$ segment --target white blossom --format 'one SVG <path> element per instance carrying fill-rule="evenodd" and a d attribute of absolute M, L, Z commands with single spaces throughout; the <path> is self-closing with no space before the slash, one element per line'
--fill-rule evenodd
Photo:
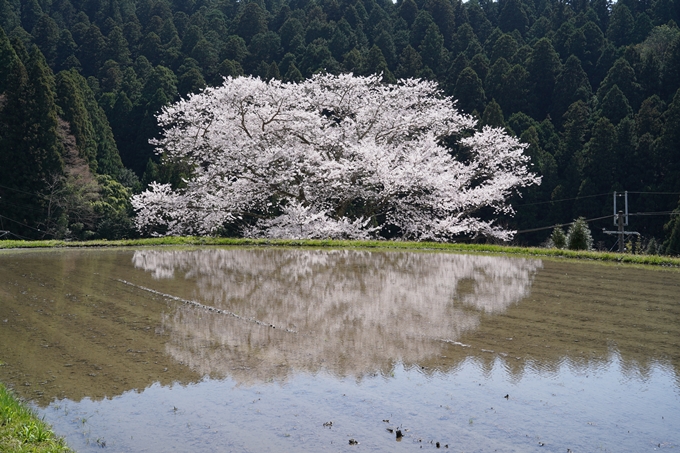
<path fill-rule="evenodd" d="M 167 185 L 153 183 L 146 192 L 133 197 L 138 229 L 155 234 L 213 234 L 226 225 L 239 225 L 244 235 L 263 237 L 313 238 L 369 238 L 389 230 L 406 239 L 450 240 L 460 236 L 484 235 L 509 240 L 514 233 L 478 216 L 481 208 L 491 207 L 497 214 L 514 214 L 507 200 L 518 189 L 541 181 L 527 170 L 528 157 L 523 153 L 525 146 L 500 129 L 486 127 L 479 132 L 473 119 L 456 111 L 453 100 L 442 95 L 434 82 L 409 79 L 394 85 L 381 84 L 379 76 L 359 77 L 350 75 L 318 75 L 301 83 L 265 82 L 254 77 L 227 78 L 221 87 L 207 89 L 167 107 L 157 118 L 165 133 L 155 143 L 163 159 L 186 163 L 192 170 L 184 188 L 173 190 Z"/>

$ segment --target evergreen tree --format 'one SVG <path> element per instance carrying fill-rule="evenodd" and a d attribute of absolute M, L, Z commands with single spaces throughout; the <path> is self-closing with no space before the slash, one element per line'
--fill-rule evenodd
<path fill-rule="evenodd" d="M 455 88 L 455 84 L 462 70 L 469 66 L 469 62 L 467 58 L 464 53 L 460 53 L 454 60 L 451 64 L 446 72 L 446 76 L 445 87 L 448 93 L 452 93 Z"/>
<path fill-rule="evenodd" d="M 411 26 L 415 20 L 417 16 L 418 12 L 418 6 L 414 0 L 404 0 L 400 3 L 398 12 L 400 17 L 406 21 L 407 25 Z"/>
<path fill-rule="evenodd" d="M 180 96 L 185 97 L 191 93 L 197 93 L 201 91 L 206 87 L 206 83 L 199 69 L 193 66 L 181 74 L 178 79 L 177 89 Z"/>
<path fill-rule="evenodd" d="M 11 4 L 9 0 L 0 0 L 0 28 L 7 30 L 12 30 L 17 27 L 21 26 L 21 21 L 20 16 L 14 9 Z"/>
<path fill-rule="evenodd" d="M 642 190 L 648 177 L 649 171 L 654 167 L 651 165 L 646 165 L 645 159 L 650 156 L 643 156 L 638 153 L 638 139 L 635 130 L 635 122 L 630 116 L 622 120 L 616 127 L 616 142 L 614 146 L 615 158 L 614 162 L 615 172 L 615 178 L 614 183 L 629 190 Z"/>
<path fill-rule="evenodd" d="M 624 4 L 618 3 L 612 8 L 612 13 L 607 30 L 607 37 L 617 46 L 623 46 L 629 44 L 632 40 L 634 25 L 634 18 L 629 8 Z"/>
<path fill-rule="evenodd" d="M 395 67 L 397 62 L 396 51 L 392 35 L 385 30 L 381 30 L 374 42 L 380 49 L 389 67 Z"/>
<path fill-rule="evenodd" d="M 631 116 L 633 112 L 628 100 L 624 94 L 619 88 L 618 85 L 614 85 L 607 93 L 602 100 L 601 105 L 601 115 L 605 118 L 609 119 L 612 123 L 617 124 L 624 118 Z"/>
<path fill-rule="evenodd" d="M 77 79 L 82 77 L 75 70 L 63 71 L 56 76 L 56 101 L 58 105 L 63 113 L 63 119 L 69 123 L 71 133 L 75 137 L 76 143 L 80 157 L 87 161 L 92 171 L 97 171 L 97 140 L 90 116 L 85 105 L 85 102 Z"/>
<path fill-rule="evenodd" d="M 484 83 L 485 90 L 488 97 L 491 98 L 502 99 L 504 95 L 505 85 L 506 80 L 505 79 L 506 74 L 510 72 L 511 68 L 510 64 L 504 58 L 500 58 L 491 66 Z"/>
<path fill-rule="evenodd" d="M 667 234 L 667 238 L 664 242 L 662 248 L 665 254 L 673 256 L 677 256 L 680 255 L 680 202 L 677 208 L 672 211 L 670 221 L 663 226 Z"/>
<path fill-rule="evenodd" d="M 509 34 L 504 34 L 499 37 L 493 45 L 490 60 L 492 63 L 496 62 L 499 58 L 503 58 L 509 62 L 514 62 L 514 57 L 518 50 L 518 45 L 516 40 Z"/>
<path fill-rule="evenodd" d="M 464 4 L 470 24 L 479 40 L 483 42 L 490 36 L 493 30 L 493 25 L 480 5 L 479 0 L 470 0 Z"/>
<path fill-rule="evenodd" d="M 602 205 L 588 196 L 612 191 L 613 184 L 615 151 L 614 146 L 616 142 L 616 130 L 610 121 L 605 118 L 600 118 L 593 127 L 592 137 L 577 155 L 578 169 L 582 179 L 578 195 L 581 199 L 577 201 L 578 212 L 592 217 L 602 215 L 603 211 Z"/>
<path fill-rule="evenodd" d="M 18 70 L 16 66 L 19 64 L 19 59 L 7 36 L 2 28 L 0 28 L 0 96 L 7 91 L 9 87 L 15 88 L 12 78 L 17 76 L 16 70 Z"/>
<path fill-rule="evenodd" d="M 487 105 L 483 112 L 479 126 L 481 127 L 485 126 L 498 127 L 506 127 L 503 112 L 500 105 L 493 98 Z"/>
<path fill-rule="evenodd" d="M 442 55 L 444 39 L 437 26 L 434 22 L 428 28 L 420 46 L 420 54 L 423 60 L 423 64 L 431 68 L 436 73 L 439 71 Z"/>
<path fill-rule="evenodd" d="M 12 58 L 9 79 L 5 85 L 6 91 L 5 100 L 0 113 L 0 179 L 5 187 L 0 194 L 3 200 L 12 200 L 12 205 L 2 203 L 3 216 L 12 220 L 11 230 L 27 237 L 41 237 L 56 231 L 57 217 L 50 203 L 50 195 L 63 176 L 62 145 L 58 135 L 58 119 L 55 101 L 53 76 L 38 48 L 33 46 L 25 65 L 16 58 Z M 21 55 L 25 50 L 19 49 Z"/>
<path fill-rule="evenodd" d="M 665 109 L 664 104 L 658 96 L 654 95 L 644 101 L 643 102 L 638 112 L 635 116 L 636 132 L 638 136 L 641 136 L 648 133 L 654 136 L 658 136 L 661 132 L 663 124 L 661 120 L 662 113 Z"/>
<path fill-rule="evenodd" d="M 416 18 L 411 29 L 410 40 L 411 38 L 410 44 L 415 48 L 419 48 L 425 37 L 427 32 L 431 25 L 437 26 L 429 12 L 420 10 Z"/>
<path fill-rule="evenodd" d="M 236 29 L 238 36 L 244 39 L 246 43 L 249 43 L 252 37 L 260 33 L 265 33 L 267 30 L 266 12 L 259 6 L 257 2 L 248 2 L 245 6 L 241 15 L 239 16 Z"/>
<path fill-rule="evenodd" d="M 90 25 L 85 34 L 82 42 L 79 48 L 78 58 L 83 67 L 83 71 L 85 75 L 95 75 L 102 62 L 101 60 L 106 53 L 106 41 L 99 28 L 95 25 Z M 147 57 L 150 55 L 155 56 L 159 51 L 155 50 L 148 52 Z"/>
<path fill-rule="evenodd" d="M 489 62 L 485 55 L 482 53 L 477 53 L 470 61 L 469 65 L 477 74 L 481 80 L 485 80 L 488 75 L 490 69 Z"/>
<path fill-rule="evenodd" d="M 438 28 L 438 31 L 442 36 L 446 47 L 450 48 L 456 31 L 456 24 L 454 10 L 451 2 L 447 0 L 429 0 L 426 4 L 426 9 L 431 15 Z"/>
<path fill-rule="evenodd" d="M 291 63 L 284 77 L 284 81 L 289 82 L 293 82 L 298 83 L 305 79 L 303 78 L 301 73 L 295 65 L 294 63 Z"/>
<path fill-rule="evenodd" d="M 60 36 L 60 32 L 58 26 L 54 20 L 46 14 L 43 14 L 38 20 L 31 32 L 34 38 L 34 43 L 39 47 L 46 59 L 49 66 L 54 66 L 57 56 L 57 46 Z"/>
<path fill-rule="evenodd" d="M 583 217 L 580 217 L 571 225 L 567 234 L 566 247 L 570 250 L 591 250 L 592 248 L 593 241 L 591 233 L 587 223 Z"/>
<path fill-rule="evenodd" d="M 387 83 L 393 83 L 397 81 L 389 69 L 386 61 L 380 49 L 376 44 L 370 49 L 367 58 L 366 74 L 383 74 L 383 81 Z"/>
<path fill-rule="evenodd" d="M 620 89 L 632 105 L 633 109 L 638 110 L 641 100 L 642 90 L 636 79 L 635 71 L 625 58 L 619 58 L 610 69 L 607 75 L 598 88 L 597 94 L 602 103 L 605 96 L 612 88 L 615 84 Z"/>
<path fill-rule="evenodd" d="M 527 62 L 529 93 L 529 105 L 532 107 L 531 112 L 535 118 L 543 118 L 548 114 L 552 101 L 553 93 L 557 77 L 561 68 L 559 57 L 548 39 L 543 38 L 534 44 L 533 50 Z"/>
<path fill-rule="evenodd" d="M 562 71 L 557 77 L 553 97 L 553 105 L 552 112 L 553 118 L 560 118 L 571 104 L 579 100 L 586 102 L 590 101 L 591 91 L 591 87 L 587 75 L 583 70 L 577 57 L 572 55 L 567 60 Z"/>
<path fill-rule="evenodd" d="M 267 80 L 273 80 L 271 79 L 281 80 L 281 77 L 280 72 L 278 66 L 276 62 L 272 62 L 269 66 L 265 78 Z"/>
<path fill-rule="evenodd" d="M 507 33 L 517 30 L 519 31 L 521 35 L 524 35 L 528 29 L 529 23 L 529 18 L 523 4 L 520 0 L 506 0 L 503 5 L 499 19 L 499 26 L 501 30 Z"/>
<path fill-rule="evenodd" d="M 411 45 L 407 45 L 402 52 L 399 61 L 399 65 L 397 68 L 395 75 L 399 78 L 415 78 L 422 68 L 422 59 L 420 55 Z"/>
<path fill-rule="evenodd" d="M 458 105 L 464 112 L 468 113 L 479 112 L 483 110 L 485 95 L 482 82 L 473 69 L 469 67 L 462 71 L 456 83 L 453 96 L 457 99 Z"/>
<path fill-rule="evenodd" d="M 557 161 L 559 174 L 564 177 L 567 169 L 574 155 L 580 151 L 586 139 L 586 135 L 589 129 L 590 108 L 582 101 L 577 101 L 570 106 L 563 118 L 563 128 L 564 130 L 560 146 L 555 155 Z"/>
<path fill-rule="evenodd" d="M 57 44 L 56 50 L 55 65 L 56 69 L 81 68 L 81 65 L 76 56 L 77 46 L 69 30 L 62 30 Z"/>
<path fill-rule="evenodd" d="M 658 157 L 662 165 L 662 173 L 660 176 L 659 187 L 669 191 L 680 191 L 680 88 L 676 93 L 671 104 L 663 115 L 663 119 L 665 120 L 661 136 L 658 139 L 657 147 Z"/>
<path fill-rule="evenodd" d="M 526 110 L 527 106 L 527 98 L 529 93 L 528 86 L 528 72 L 521 65 L 517 64 L 510 69 L 503 77 L 504 90 L 501 92 L 500 101 L 504 111 L 510 114 L 521 111 Z"/>
<path fill-rule="evenodd" d="M 551 246 L 555 248 L 562 249 L 566 248 L 567 237 L 561 227 L 557 226 L 553 230 L 550 237 Z"/>

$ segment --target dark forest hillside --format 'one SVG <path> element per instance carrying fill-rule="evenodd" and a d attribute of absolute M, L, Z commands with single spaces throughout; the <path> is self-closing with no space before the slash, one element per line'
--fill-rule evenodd
<path fill-rule="evenodd" d="M 594 219 L 612 214 L 612 191 L 629 191 L 629 211 L 648 215 L 631 216 L 628 229 L 642 233 L 642 242 L 666 240 L 667 253 L 680 254 L 680 220 L 668 213 L 678 208 L 680 187 L 680 0 L 572 0 L 505 0 L 501 1 L 419 0 L 250 0 L 0 0 L 0 228 L 25 237 L 116 237 L 133 235 L 128 197 L 154 179 L 181 185 L 182 167 L 161 165 L 148 141 L 159 133 L 154 116 L 162 106 L 207 86 L 220 84 L 224 76 L 252 75 L 297 82 L 317 72 L 368 74 L 381 73 L 388 84 L 399 78 L 417 77 L 437 80 L 445 93 L 456 98 L 460 109 L 478 117 L 481 125 L 502 126 L 528 144 L 533 170 L 541 174 L 544 182 L 514 201 L 518 215 L 501 221 L 521 231 L 570 222 L 579 216 Z M 615 239 L 600 232 L 615 229 L 611 218 L 590 222 L 596 245 L 611 248 Z M 550 229 L 517 234 L 517 243 L 539 245 L 550 235 Z"/>

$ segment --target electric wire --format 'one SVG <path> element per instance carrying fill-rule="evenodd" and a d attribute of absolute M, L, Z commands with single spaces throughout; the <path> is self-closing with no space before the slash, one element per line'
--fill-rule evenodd
<path fill-rule="evenodd" d="M 577 197 L 560 199 L 531 203 L 522 204 L 515 207 L 520 208 L 525 206 L 529 206 L 545 204 L 561 202 L 566 201 L 571 201 L 583 199 L 592 198 L 603 196 L 611 196 L 611 193 L 603 193 L 599 194 Z"/>
<path fill-rule="evenodd" d="M 0 214 L 0 218 L 5 219 L 9 221 L 23 226 L 30 229 L 47 235 L 54 236 L 53 234 L 48 232 L 31 226 L 16 220 Z"/>
<path fill-rule="evenodd" d="M 568 226 L 576 223 L 575 222 L 570 222 L 566 223 L 551 225 L 551 226 L 535 228 L 531 229 L 517 231 L 516 234 L 532 232 L 541 231 L 551 229 L 558 227 Z M 588 222 L 600 220 L 610 218 L 613 216 L 612 215 L 608 215 L 600 217 L 588 219 L 584 219 L 584 221 Z"/>
<path fill-rule="evenodd" d="M 647 212 L 629 213 L 628 216 L 649 216 L 658 215 L 667 216 L 680 215 L 680 211 L 663 211 L 661 212 Z M 571 225 L 576 222 L 569 222 L 567 223 L 557 224 L 545 227 L 516 231 L 516 234 L 532 232 L 541 231 L 551 229 L 558 227 L 562 227 Z M 614 217 L 614 214 L 595 218 L 587 219 L 583 219 L 588 222 L 606 219 Z"/>
<path fill-rule="evenodd" d="M 25 191 L 23 190 L 10 187 L 0 184 L 0 188 L 2 188 L 13 191 L 29 195 L 36 196 L 36 195 L 39 196 L 41 195 L 38 193 Z"/>

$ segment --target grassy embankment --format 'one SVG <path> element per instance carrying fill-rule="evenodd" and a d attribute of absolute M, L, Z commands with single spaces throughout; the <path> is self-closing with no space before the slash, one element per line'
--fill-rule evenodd
<path fill-rule="evenodd" d="M 134 246 L 191 245 L 254 246 L 324 247 L 343 248 L 369 248 L 392 249 L 428 250 L 495 253 L 567 258 L 638 264 L 680 267 L 680 258 L 666 256 L 622 254 L 610 252 L 580 251 L 531 247 L 523 247 L 486 244 L 437 243 L 429 242 L 381 241 L 306 240 L 280 240 L 201 237 L 163 237 L 161 238 L 135 239 L 109 241 L 105 240 L 75 241 L 46 240 L 42 241 L 24 241 L 10 240 L 0 241 L 0 249 L 19 248 L 97 247 Z"/>
<path fill-rule="evenodd" d="M 32 410 L 18 400 L 13 393 L 0 382 L 0 452 L 30 453 L 60 453 L 73 452 L 66 445 L 63 439 L 56 436 L 48 424 L 38 418 Z"/>

